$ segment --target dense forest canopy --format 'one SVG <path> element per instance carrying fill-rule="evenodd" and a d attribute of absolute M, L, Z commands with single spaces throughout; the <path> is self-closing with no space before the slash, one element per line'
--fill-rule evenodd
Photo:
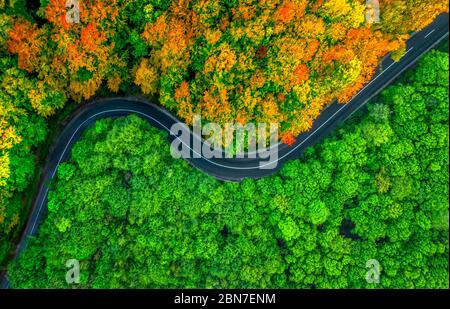
<path fill-rule="evenodd" d="M 286 164 L 278 175 L 258 180 L 246 180 L 240 183 L 222 183 L 190 167 L 185 161 L 172 159 L 165 135 L 137 116 L 99 120 L 72 149 L 71 160 L 58 166 L 57 180 L 49 194 L 48 213 L 37 237 L 30 239 L 27 249 L 10 266 L 8 275 L 14 288 L 68 287 L 65 280 L 67 259 L 79 259 L 81 267 L 81 287 L 106 288 L 130 287 L 165 288 L 169 287 L 198 288 L 449 288 L 448 154 L 449 66 L 449 52 L 432 51 L 399 82 L 383 91 L 377 100 L 369 104 L 367 113 L 361 113 L 320 144 L 307 150 L 303 158 Z M 381 277 L 378 285 L 366 281 L 366 263 L 374 258 L 381 264 Z"/>
<path fill-rule="evenodd" d="M 390 51 L 401 55 L 411 32 L 419 30 L 429 23 L 440 13 L 448 11 L 448 0 L 380 0 L 380 23 L 371 24 L 366 21 L 366 0 L 243 0 L 233 1 L 211 0 L 138 0 L 134 1 L 114 0 L 93 0 L 79 1 L 80 23 L 69 23 L 66 18 L 65 0 L 46 0 L 33 15 L 41 22 L 36 22 L 27 14 L 13 14 L 3 13 L 2 24 L 8 52 L 18 56 L 18 68 L 34 73 L 39 77 L 35 88 L 27 94 L 31 104 L 40 116 L 52 115 L 69 98 L 79 101 L 92 98 L 102 86 L 112 92 L 128 91 L 133 83 L 145 94 L 158 96 L 161 104 L 177 114 L 183 120 L 190 124 L 193 114 L 200 114 L 206 120 L 222 124 L 229 122 L 272 122 L 281 124 L 281 139 L 289 143 L 294 136 L 309 129 L 323 107 L 336 98 L 345 103 L 371 78 L 380 59 Z"/>
<path fill-rule="evenodd" d="M 323 107 L 335 97 L 345 103 L 371 76 L 382 55 L 392 51 L 395 60 L 403 54 L 406 41 L 413 31 L 422 29 L 440 13 L 448 10 L 447 0 L 380 0 L 380 22 L 372 24 L 365 20 L 365 0 L 112 0 L 80 0 L 80 23 L 70 23 L 66 18 L 66 0 L 14 1 L 0 0 L 0 141 L 0 263 L 3 267 L 26 217 L 27 208 L 30 203 L 37 165 L 45 159 L 35 152 L 44 142 L 61 109 L 97 96 L 132 94 L 154 96 L 164 106 L 189 124 L 192 114 L 200 114 L 205 121 L 226 122 L 280 122 L 280 139 L 291 144 L 295 135 L 308 129 Z"/>

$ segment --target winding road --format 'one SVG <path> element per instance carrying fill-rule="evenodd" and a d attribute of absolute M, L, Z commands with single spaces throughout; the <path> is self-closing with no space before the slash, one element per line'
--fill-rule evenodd
<path fill-rule="evenodd" d="M 306 148 L 316 143 L 388 85 L 426 52 L 437 44 L 448 35 L 449 19 L 449 14 L 442 14 L 431 24 L 420 32 L 416 33 L 408 40 L 406 53 L 399 62 L 393 62 L 388 55 L 383 59 L 372 80 L 363 87 L 348 103 L 343 105 L 334 102 L 324 109 L 314 123 L 310 131 L 299 135 L 294 145 L 290 146 L 279 144 L 274 148 L 266 150 L 265 154 L 270 156 L 276 151 L 277 162 L 275 168 L 269 169 L 260 168 L 267 162 L 267 157 L 257 154 L 255 158 L 215 158 L 209 159 L 204 157 L 185 159 L 193 166 L 218 179 L 226 181 L 239 181 L 245 178 L 260 178 L 277 172 L 285 162 L 298 158 Z M 49 190 L 49 184 L 55 175 L 59 164 L 68 159 L 73 145 L 81 137 L 84 130 L 100 118 L 125 116 L 131 114 L 137 114 L 159 129 L 169 131 L 173 124 L 179 123 L 178 119 L 168 112 L 160 107 L 144 99 L 134 98 L 114 98 L 98 100 L 79 107 L 65 124 L 62 131 L 52 146 L 41 174 L 38 190 L 27 224 L 15 252 L 15 257 L 25 248 L 28 237 L 36 235 L 40 222 L 44 219 L 47 206 L 47 197 Z M 10 288 L 7 278 L 3 273 L 0 288 Z M 191 145 L 196 142 L 202 143 L 201 137 L 190 133 Z M 169 142 L 173 141 L 176 137 L 169 134 Z"/>

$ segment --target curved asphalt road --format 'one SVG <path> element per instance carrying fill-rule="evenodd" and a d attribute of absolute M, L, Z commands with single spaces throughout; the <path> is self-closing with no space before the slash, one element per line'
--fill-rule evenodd
<path fill-rule="evenodd" d="M 311 130 L 298 136 L 297 140 L 293 146 L 278 144 L 278 148 L 267 150 L 271 153 L 278 151 L 276 167 L 271 169 L 263 169 L 260 167 L 269 163 L 267 157 L 262 158 L 259 154 L 254 158 L 218 158 L 208 159 L 197 154 L 198 158 L 186 159 L 191 165 L 216 178 L 227 181 L 239 181 L 245 178 L 260 178 L 277 172 L 285 162 L 299 157 L 303 150 L 317 142 L 389 84 L 426 52 L 438 43 L 448 35 L 449 18 L 448 14 L 442 14 L 433 23 L 423 30 L 413 35 L 407 43 L 407 52 L 399 62 L 394 62 L 388 57 L 384 58 L 371 81 L 355 96 L 347 104 L 343 105 L 334 102 L 323 110 L 321 114 L 315 121 Z M 68 159 L 73 145 L 81 136 L 84 130 L 91 125 L 98 119 L 108 117 L 118 117 L 133 114 L 137 114 L 159 129 L 169 131 L 172 125 L 179 122 L 174 116 L 160 107 L 143 99 L 135 98 L 114 98 L 98 100 L 82 106 L 74 113 L 51 148 L 42 174 L 38 192 L 33 204 L 33 208 L 20 242 L 16 250 L 16 256 L 24 249 L 28 236 L 36 235 L 39 224 L 45 215 L 47 198 L 49 189 L 48 185 L 55 175 L 57 170 L 58 164 Z M 191 146 L 196 142 L 202 143 L 201 137 L 191 134 Z M 0 288 L 9 288 L 9 282 L 4 274 Z M 169 141 L 175 140 L 176 136 L 169 136 Z"/>

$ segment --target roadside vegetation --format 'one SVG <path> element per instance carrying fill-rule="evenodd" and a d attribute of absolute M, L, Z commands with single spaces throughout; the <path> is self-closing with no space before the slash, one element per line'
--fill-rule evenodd
<path fill-rule="evenodd" d="M 221 124 L 239 122 L 272 122 L 281 124 L 281 140 L 290 144 L 295 136 L 308 130 L 322 109 L 335 98 L 345 103 L 371 78 L 381 58 L 391 51 L 397 59 L 405 51 L 405 42 L 413 31 L 418 31 L 428 24 L 440 13 L 448 11 L 447 0 L 392 0 L 380 1 L 380 23 L 369 23 L 366 19 L 366 0 L 249 0 L 231 1 L 209 0 L 137 1 L 109 0 L 80 1 L 80 19 L 78 23 L 70 23 L 66 18 L 65 0 L 47 0 L 32 10 L 20 0 L 13 2 L 12 8 L 6 7 L 2 20 L 8 53 L 17 56 L 17 64 L 20 69 L 38 76 L 35 88 L 28 95 L 31 104 L 40 116 L 50 116 L 69 99 L 79 102 L 90 99 L 99 92 L 130 92 L 134 84 L 142 94 L 157 96 L 161 105 L 176 113 L 183 121 L 190 123 L 194 114 L 200 114 L 204 120 Z"/>
<path fill-rule="evenodd" d="M 30 239 L 29 244 L 18 260 L 10 263 L 8 275 L 14 288 L 68 288 L 65 280 L 67 259 L 79 259 L 81 267 L 81 287 L 88 288 L 344 288 L 449 288 L 448 158 L 449 154 L 449 57 L 448 52 L 432 51 L 399 81 L 385 90 L 375 101 L 368 104 L 368 111 L 357 115 L 317 146 L 308 149 L 301 159 L 287 163 L 277 175 L 259 180 L 246 180 L 240 183 L 222 183 L 190 167 L 185 161 L 172 159 L 166 136 L 136 116 L 98 121 L 73 148 L 70 161 L 60 165 L 53 188 L 49 195 L 48 214 L 36 238 Z M 366 262 L 374 259 L 381 264 L 380 284 L 366 282 Z"/>

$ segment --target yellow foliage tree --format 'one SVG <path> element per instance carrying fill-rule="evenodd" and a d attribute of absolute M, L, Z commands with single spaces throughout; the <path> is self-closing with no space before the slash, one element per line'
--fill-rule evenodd
<path fill-rule="evenodd" d="M 145 58 L 141 60 L 141 61 L 136 71 L 135 77 L 135 81 L 134 81 L 136 85 L 140 86 L 144 94 L 154 94 L 157 92 L 158 88 L 159 77 L 158 72 L 156 68 L 150 64 L 149 59 Z"/>

